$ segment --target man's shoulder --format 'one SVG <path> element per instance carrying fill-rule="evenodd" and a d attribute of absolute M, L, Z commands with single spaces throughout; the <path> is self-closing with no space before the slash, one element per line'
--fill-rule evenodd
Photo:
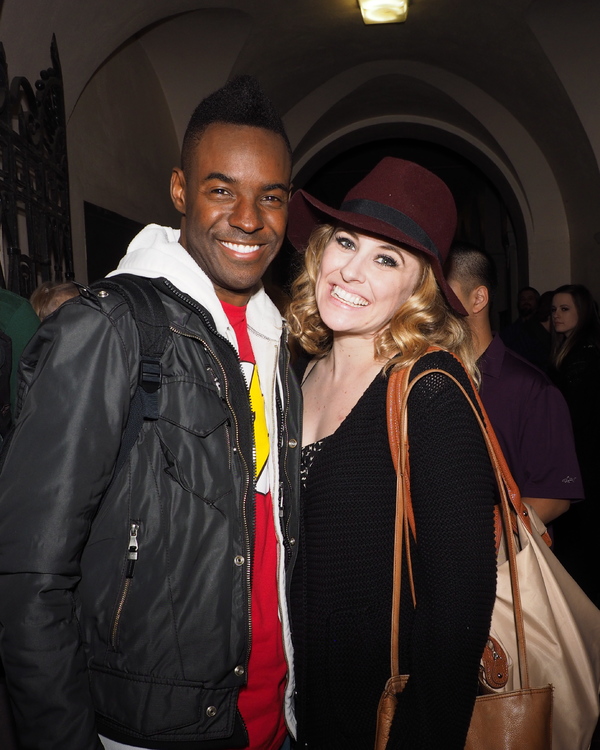
<path fill-rule="evenodd" d="M 524 382 L 537 386 L 539 388 L 554 387 L 548 376 L 537 367 L 506 345 L 501 371 L 501 377 L 520 379 Z"/>
<path fill-rule="evenodd" d="M 481 367 L 482 385 L 481 396 L 488 409 L 493 403 L 497 406 L 521 403 L 526 408 L 532 405 L 537 398 L 553 398 L 561 394 L 546 374 L 508 347 L 496 336 L 490 347 L 494 347 L 493 355 L 495 366 Z"/>

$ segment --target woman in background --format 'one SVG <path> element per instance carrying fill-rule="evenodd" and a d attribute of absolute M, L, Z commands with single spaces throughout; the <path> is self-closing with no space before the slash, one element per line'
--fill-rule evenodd
<path fill-rule="evenodd" d="M 573 504 L 570 512 L 554 523 L 555 551 L 561 561 L 598 607 L 600 604 L 600 555 L 597 535 L 600 524 L 600 321 L 596 304 L 589 290 L 582 284 L 560 286 L 554 293 L 552 304 L 552 366 L 551 375 L 565 397 L 571 414 L 576 448 L 584 486 L 585 501 Z"/>
<path fill-rule="evenodd" d="M 396 481 L 386 426 L 387 375 L 413 364 L 412 377 L 431 368 L 440 368 L 471 389 L 467 373 L 476 375 L 474 355 L 462 307 L 443 277 L 441 267 L 454 233 L 456 217 L 452 196 L 443 182 L 419 165 L 387 157 L 349 193 L 339 211 L 300 191 L 291 200 L 289 235 L 297 249 L 306 251 L 304 268 L 294 285 L 289 318 L 292 333 L 313 358 L 304 375 L 302 534 L 292 589 L 292 617 L 296 652 L 298 747 L 314 750 L 372 750 L 378 701 L 389 673 L 393 543 Z M 425 375 L 413 388 L 408 403 L 411 490 L 417 540 L 412 546 L 417 608 L 413 604 L 406 576 L 402 586 L 400 653 L 401 671 L 411 676 L 399 700 L 388 745 L 389 750 L 458 750 L 463 748 L 477 691 L 479 662 L 487 638 L 495 595 L 496 566 L 493 521 L 495 483 L 485 445 L 471 408 L 457 387 L 444 373 Z M 428 353 L 430 344 L 441 348 Z"/>

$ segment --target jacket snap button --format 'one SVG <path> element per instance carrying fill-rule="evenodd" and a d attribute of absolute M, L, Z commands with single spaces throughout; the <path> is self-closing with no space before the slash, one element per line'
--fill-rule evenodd
<path fill-rule="evenodd" d="M 237 676 L 241 676 L 245 674 L 245 670 L 244 666 L 240 665 L 238 665 L 234 670 L 235 675 Z"/>
<path fill-rule="evenodd" d="M 238 555 L 234 558 L 234 562 L 236 566 L 241 566 L 244 564 L 245 560 L 244 556 Z"/>
<path fill-rule="evenodd" d="M 293 438 L 288 441 L 288 445 L 290 448 L 294 448 L 297 447 L 298 443 L 299 442 L 295 439 Z"/>
<path fill-rule="evenodd" d="M 289 541 L 290 545 L 293 546 L 296 544 L 296 539 L 294 538 L 290 538 Z"/>
<path fill-rule="evenodd" d="M 109 296 L 109 292 L 105 290 L 100 290 L 97 292 L 97 296 L 100 298 L 105 298 Z"/>
<path fill-rule="evenodd" d="M 217 710 L 215 706 L 209 706 L 206 710 L 206 715 L 209 717 L 213 717 L 217 714 Z"/>

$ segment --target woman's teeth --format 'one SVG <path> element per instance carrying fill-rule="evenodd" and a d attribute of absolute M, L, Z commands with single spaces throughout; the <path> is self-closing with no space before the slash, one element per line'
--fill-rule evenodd
<path fill-rule="evenodd" d="M 358 307 L 367 306 L 368 302 L 360 296 L 349 292 L 336 285 L 334 285 L 331 292 L 332 296 L 349 305 Z"/>

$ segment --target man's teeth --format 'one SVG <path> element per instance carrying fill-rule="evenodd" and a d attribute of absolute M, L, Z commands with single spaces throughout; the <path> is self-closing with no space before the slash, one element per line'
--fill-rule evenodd
<path fill-rule="evenodd" d="M 221 241 L 222 244 L 235 252 L 243 254 L 249 254 L 255 252 L 260 248 L 260 244 L 253 245 L 233 243 L 231 242 Z"/>
<path fill-rule="evenodd" d="M 360 296 L 349 292 L 336 285 L 334 285 L 332 289 L 332 295 L 347 304 L 358 307 L 367 306 L 368 302 Z"/>

